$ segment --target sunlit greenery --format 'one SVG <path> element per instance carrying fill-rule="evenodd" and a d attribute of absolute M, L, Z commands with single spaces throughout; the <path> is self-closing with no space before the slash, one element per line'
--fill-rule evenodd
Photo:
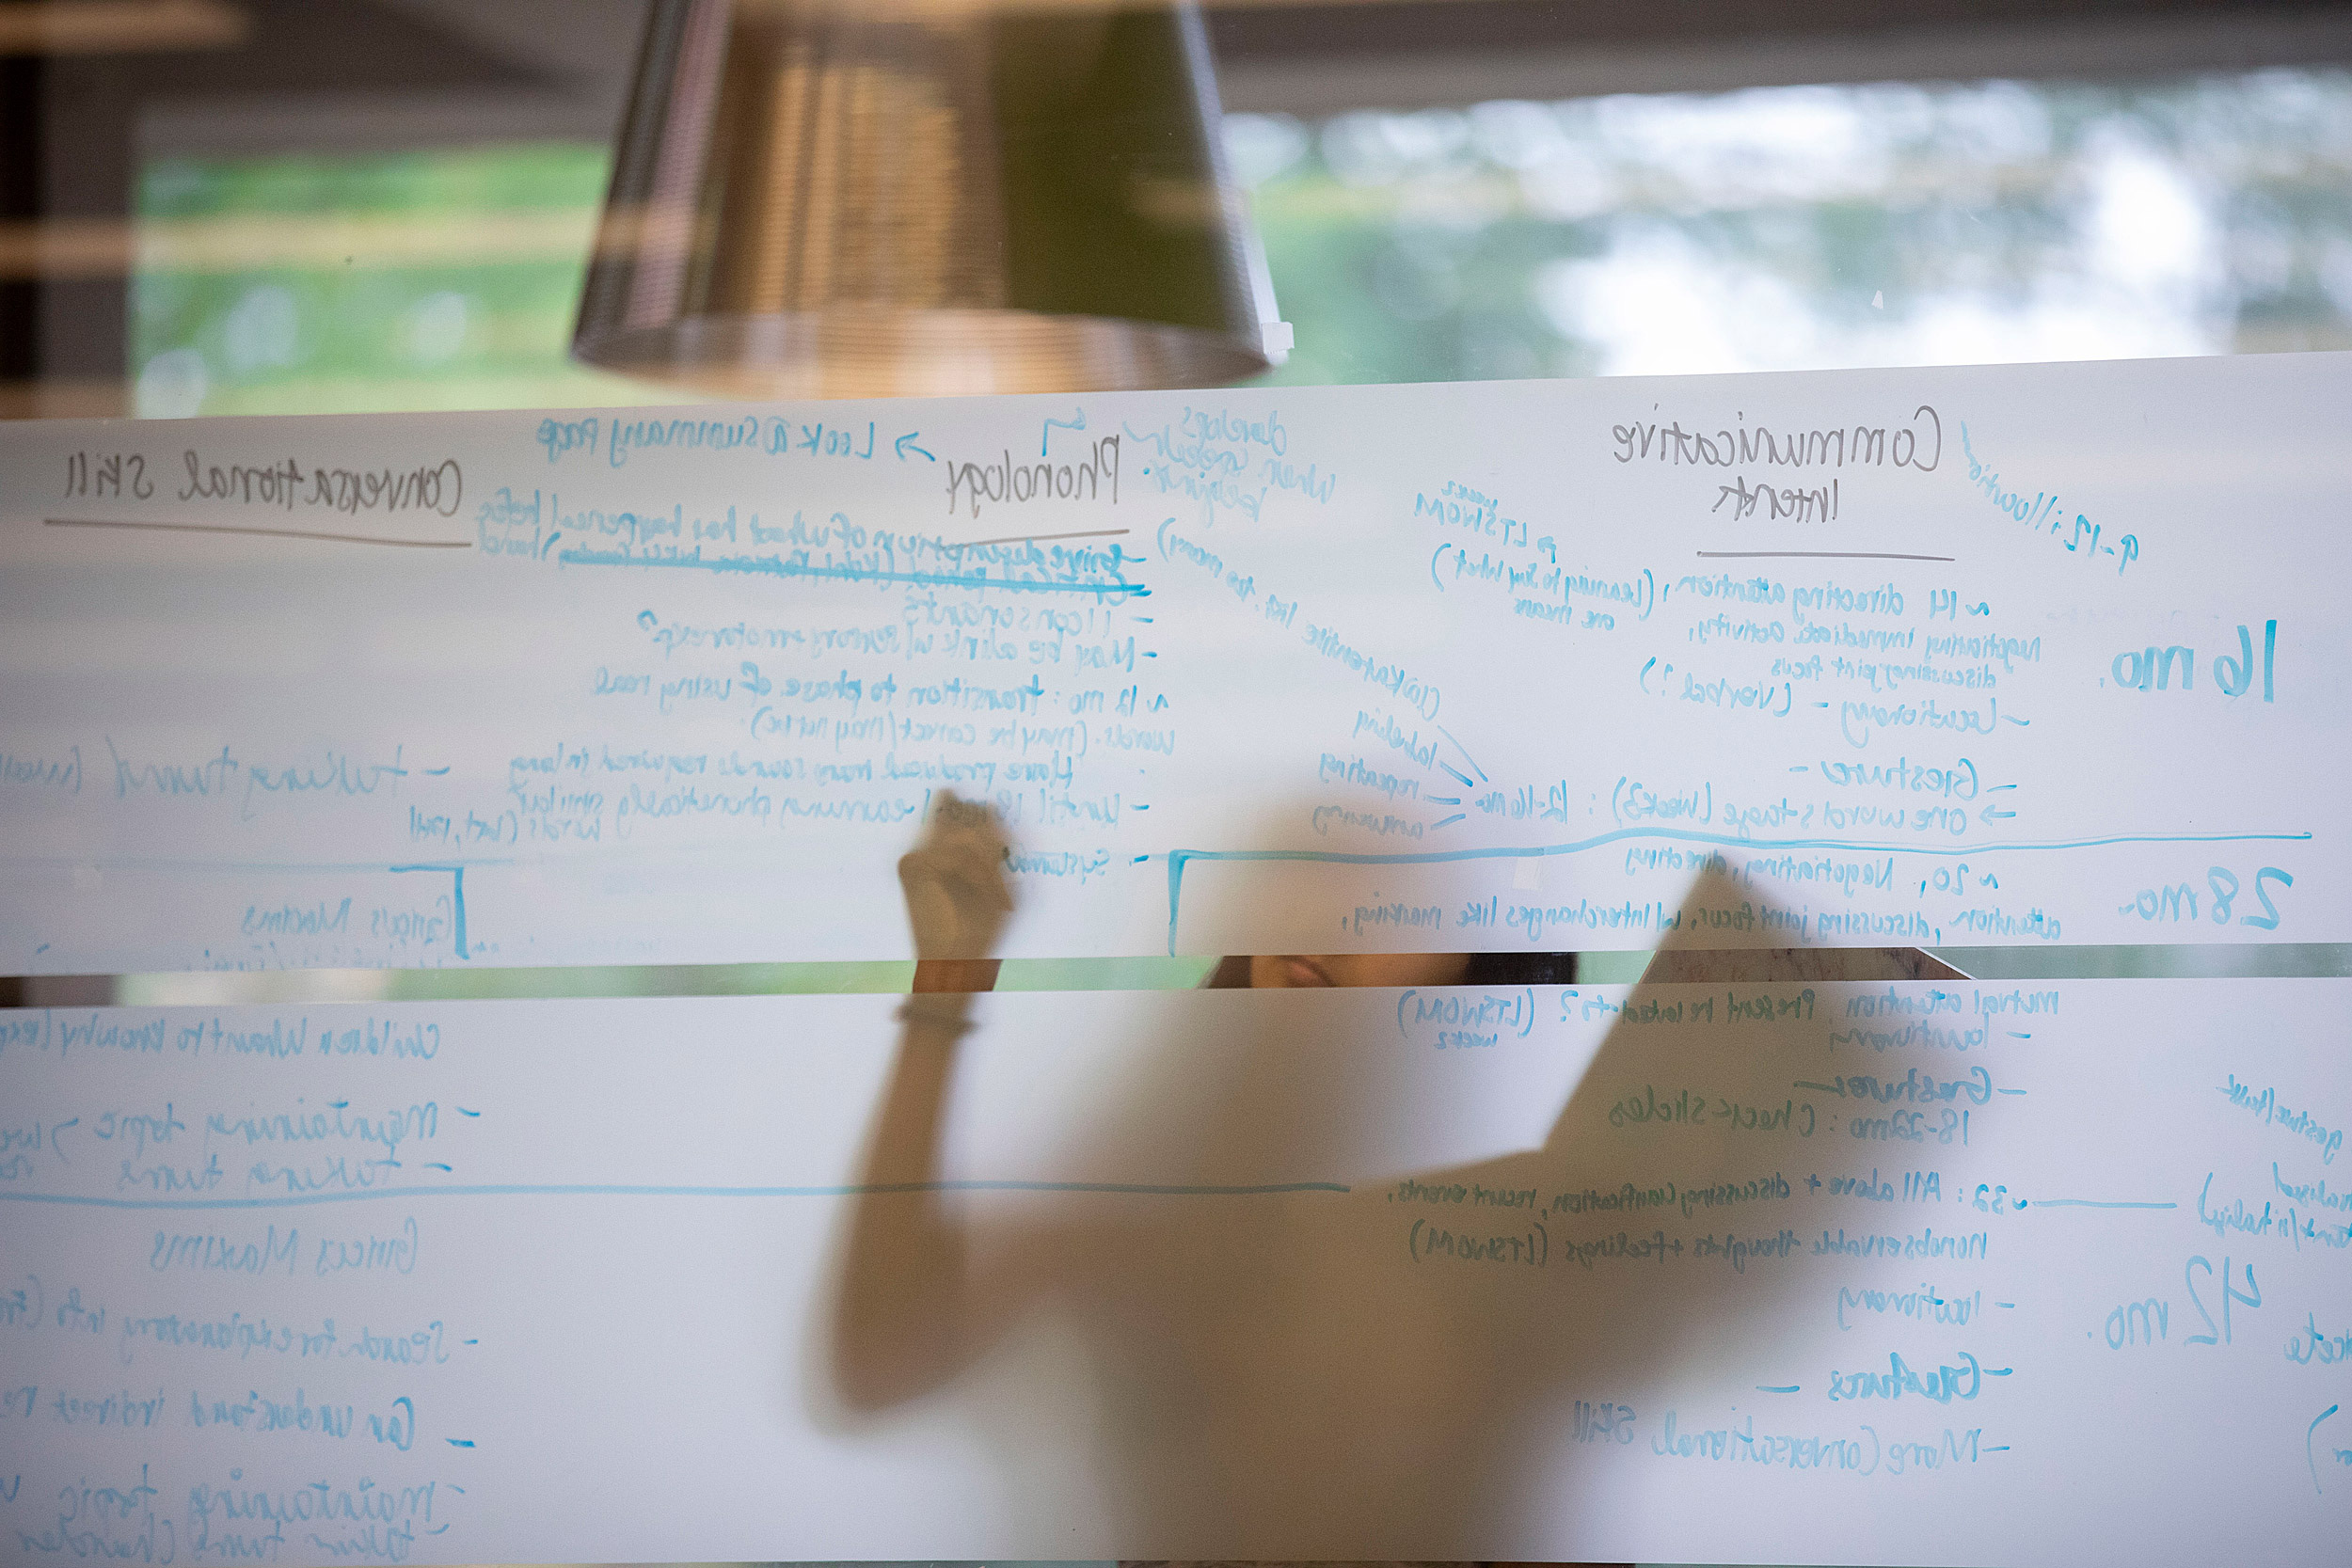
<path fill-rule="evenodd" d="M 560 142 L 373 154 L 163 161 L 145 169 L 138 192 L 141 262 L 133 290 L 131 357 L 141 414 L 306 412 L 646 400 L 644 388 L 571 365 L 565 352 L 605 179 L 605 149 Z"/>
<path fill-rule="evenodd" d="M 1254 197 L 1279 298 L 1299 349 L 1276 379 L 1289 384 L 1818 368 L 2352 347 L 2352 74 L 2284 71 L 2141 85 L 1990 83 L 1793 87 L 1344 116 L 1314 125 L 1277 117 L 1232 117 L 1228 142 Z"/>

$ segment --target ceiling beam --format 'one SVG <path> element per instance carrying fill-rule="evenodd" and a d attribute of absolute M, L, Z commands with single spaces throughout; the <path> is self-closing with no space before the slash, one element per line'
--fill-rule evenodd
<path fill-rule="evenodd" d="M 1542 0 L 1400 0 L 1343 8 L 1315 3 L 1213 12 L 1222 98 L 1227 109 L 1317 117 L 1364 108 L 1413 109 L 1506 99 L 1549 100 L 1620 92 L 1717 91 L 1806 83 L 2009 78 L 2123 79 L 2352 61 L 2352 7 L 2201 3 L 2120 4 L 2113 0 L 1923 0 L 1899 8 L 1855 0 L 1661 0 L 1640 7 L 1565 6 Z"/>

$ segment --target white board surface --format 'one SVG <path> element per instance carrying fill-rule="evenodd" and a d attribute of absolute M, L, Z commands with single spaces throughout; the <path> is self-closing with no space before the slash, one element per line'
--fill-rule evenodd
<path fill-rule="evenodd" d="M 0 1559 L 228 1561 L 1236 1557 L 2068 1564 L 2330 1561 L 2352 1523 L 2352 1312 L 2343 1132 L 2352 1120 L 2352 1067 L 2331 1044 L 2352 987 L 2317 980 L 990 996 L 924 1136 L 893 1167 L 951 1190 L 850 1196 L 886 1170 L 865 1151 L 896 1050 L 891 997 L 10 1012 L 0 1028 Z M 850 1243 L 861 1212 L 918 1259 L 924 1291 L 877 1291 Z"/>
<path fill-rule="evenodd" d="M 901 956 L 907 943 L 890 867 L 944 788 L 996 802 L 1019 839 L 1020 955 L 2352 940 L 2344 835 L 2319 802 L 2346 760 L 2333 703 L 2352 658 L 2331 586 L 2344 570 L 2352 358 L 2299 356 L 1723 377 L 822 404 L 0 426 L 0 971 L 686 962 Z M 1729 879 L 1722 904 L 1684 910 L 1680 890 L 1710 868 Z"/>

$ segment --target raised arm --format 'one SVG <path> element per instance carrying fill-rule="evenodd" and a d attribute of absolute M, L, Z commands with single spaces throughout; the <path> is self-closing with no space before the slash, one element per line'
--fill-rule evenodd
<path fill-rule="evenodd" d="M 834 1333 L 835 1377 L 842 1397 L 852 1408 L 881 1408 L 922 1393 L 955 1373 L 973 1353 L 963 1230 L 937 1184 L 943 1112 L 961 1037 L 970 1027 L 971 994 L 993 988 L 1000 965 L 991 954 L 1012 907 L 1005 863 L 1009 844 L 992 811 L 948 795 L 937 803 L 929 833 L 898 865 L 918 956 L 912 994 L 901 1011 L 902 1035 L 860 1179 L 865 1190 L 855 1202 Z"/>

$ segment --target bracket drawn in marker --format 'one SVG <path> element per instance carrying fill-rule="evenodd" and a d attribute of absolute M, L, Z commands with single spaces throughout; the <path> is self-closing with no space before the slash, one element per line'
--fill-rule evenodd
<path fill-rule="evenodd" d="M 2086 849 L 2122 844 L 2310 842 L 2311 832 L 2197 834 L 2114 834 L 2071 840 L 2010 841 L 1951 848 L 1819 837 L 1745 838 L 1721 832 L 1673 829 L 1620 828 L 1578 840 L 1534 846 L 1502 846 L 1444 850 L 1359 852 L 1301 849 L 1168 850 L 1168 954 L 1176 956 L 1184 879 L 1189 864 L 1308 864 L 1361 866 L 1408 866 L 1572 856 L 1609 845 L 1634 840 L 1704 844 L 1750 851 L 1760 848 L 1890 851 L 1933 856 Z M 1437 766 L 1453 772 L 1441 760 Z"/>
<path fill-rule="evenodd" d="M 419 863 L 389 866 L 389 870 L 394 874 L 416 872 L 442 872 L 452 875 L 453 946 L 455 956 L 462 959 L 470 958 L 468 944 L 463 879 L 465 866 L 452 863 Z"/>

